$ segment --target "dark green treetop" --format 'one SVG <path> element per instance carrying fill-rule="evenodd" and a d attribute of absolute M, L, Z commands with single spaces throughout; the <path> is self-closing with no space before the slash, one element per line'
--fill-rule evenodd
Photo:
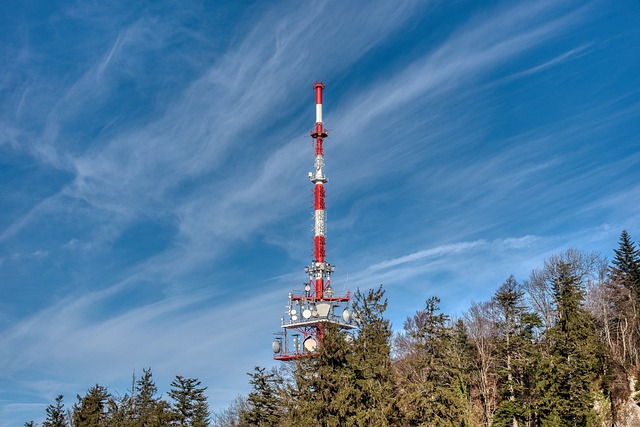
<path fill-rule="evenodd" d="M 439 312 L 439 298 L 433 297 L 426 301 L 425 309 L 417 312 L 405 321 L 403 332 L 396 337 L 395 346 L 398 356 L 395 364 L 398 375 L 399 389 L 399 406 L 403 414 L 405 423 L 412 426 L 423 426 L 450 427 L 467 425 L 467 389 L 461 381 L 460 368 L 456 362 L 456 358 L 451 357 L 451 349 L 458 340 L 454 335 L 453 330 L 449 325 L 449 316 Z"/>
<path fill-rule="evenodd" d="M 185 427 L 203 427 L 208 426 L 210 413 L 209 411 L 207 399 L 204 393 L 207 387 L 201 387 L 201 383 L 198 379 L 192 378 L 185 378 L 178 375 L 171 384 L 172 389 L 167 394 L 174 400 L 173 407 L 177 417 L 178 426 Z"/>
<path fill-rule="evenodd" d="M 63 395 L 58 395 L 55 400 L 55 404 L 52 404 L 46 407 L 47 418 L 43 423 L 43 427 L 67 427 L 68 425 L 63 402 Z"/>
<path fill-rule="evenodd" d="M 249 394 L 247 400 L 247 409 L 241 413 L 240 419 L 243 423 L 253 426 L 276 426 L 280 421 L 284 412 L 282 398 L 283 379 L 279 372 L 275 369 L 268 371 L 262 367 L 256 366 L 253 373 L 249 373 L 252 390 Z"/>
<path fill-rule="evenodd" d="M 557 319 L 555 325 L 548 330 L 546 335 L 549 345 L 549 355 L 543 359 L 540 365 L 540 380 L 537 385 L 541 392 L 540 410 L 542 425 L 550 425 L 559 420 L 561 425 L 582 426 L 591 426 L 594 419 L 593 405 L 594 399 L 592 389 L 598 369 L 598 356 L 599 349 L 595 336 L 591 316 L 582 306 L 584 298 L 583 283 L 572 272 L 572 268 L 569 264 L 559 263 L 550 284 L 557 303 Z"/>
<path fill-rule="evenodd" d="M 614 281 L 622 284 L 627 288 L 634 291 L 638 295 L 640 288 L 640 250 L 636 248 L 627 231 L 623 229 L 620 239 L 618 249 L 614 249 L 615 257 L 612 261 L 611 274 Z"/>
<path fill-rule="evenodd" d="M 349 359 L 354 371 L 356 380 L 355 384 L 357 391 L 353 394 L 360 397 L 357 401 L 356 425 L 360 426 L 369 425 L 383 426 L 394 425 L 400 418 L 395 389 L 395 380 L 391 360 L 391 338 L 392 334 L 390 321 L 384 317 L 388 303 L 383 288 L 380 286 L 364 293 L 358 290 L 354 295 L 353 310 L 357 315 L 359 329 L 352 348 Z"/>
<path fill-rule="evenodd" d="M 74 405 L 73 412 L 73 427 L 100 427 L 109 425 L 108 408 L 108 403 L 111 396 L 106 387 L 97 384 L 88 390 L 85 397 L 77 396 L 78 402 Z"/>

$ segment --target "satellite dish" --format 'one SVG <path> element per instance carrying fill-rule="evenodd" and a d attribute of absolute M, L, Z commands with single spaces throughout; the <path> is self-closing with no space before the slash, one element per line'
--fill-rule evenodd
<path fill-rule="evenodd" d="M 277 339 L 275 339 L 272 343 L 272 349 L 274 353 L 279 353 L 281 350 L 281 341 Z"/>
<path fill-rule="evenodd" d="M 311 317 L 312 313 L 310 309 L 304 309 L 302 313 L 303 318 L 308 319 Z"/>
<path fill-rule="evenodd" d="M 309 352 L 314 352 L 317 348 L 317 341 L 312 337 L 307 337 L 309 338 L 305 339 L 303 345 L 305 349 Z"/>
<path fill-rule="evenodd" d="M 317 310 L 313 310 L 312 313 L 313 316 L 316 317 L 318 316 L 318 312 Z"/>
<path fill-rule="evenodd" d="M 316 304 L 317 312 L 318 310 L 318 315 L 323 318 L 325 318 L 328 316 L 331 305 L 330 303 L 323 301 Z"/>
<path fill-rule="evenodd" d="M 291 320 L 294 321 L 296 321 L 298 319 L 297 314 L 296 316 L 295 314 L 291 316 Z"/>
<path fill-rule="evenodd" d="M 345 308 L 342 313 L 342 317 L 345 322 L 349 323 L 349 322 L 351 318 L 351 314 L 348 308 Z"/>
<path fill-rule="evenodd" d="M 312 289 L 311 288 L 309 284 L 306 284 L 304 289 L 305 289 L 306 292 L 308 292 Z"/>
<path fill-rule="evenodd" d="M 297 313 L 295 309 L 291 309 L 290 312 L 291 316 L 292 315 L 298 314 Z"/>

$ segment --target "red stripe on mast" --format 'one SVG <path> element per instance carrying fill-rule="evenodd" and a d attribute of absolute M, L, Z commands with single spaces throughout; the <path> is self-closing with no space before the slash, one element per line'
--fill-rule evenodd
<path fill-rule="evenodd" d="M 320 184 L 316 184 L 314 190 L 314 209 L 317 210 L 325 210 L 325 193 L 324 186 Z"/>
<path fill-rule="evenodd" d="M 325 258 L 325 237 L 323 236 L 315 236 L 314 239 L 314 253 L 315 259 L 319 262 L 324 262 Z"/>
<path fill-rule="evenodd" d="M 321 82 L 316 82 L 314 85 L 314 86 L 316 93 L 316 104 L 322 104 L 322 91 L 324 88 L 324 84 Z"/>

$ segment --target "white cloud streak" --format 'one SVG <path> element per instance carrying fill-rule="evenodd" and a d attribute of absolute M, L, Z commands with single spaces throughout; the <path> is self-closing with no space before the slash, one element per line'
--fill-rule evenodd
<path fill-rule="evenodd" d="M 363 8 L 346 3 L 319 2 L 310 7 L 292 3 L 247 15 L 252 24 L 240 23 L 228 39 L 228 48 L 168 98 L 166 105 L 135 123 L 124 120 L 117 111 L 109 115 L 110 125 L 92 141 L 76 140 L 72 131 L 92 104 L 105 105 L 125 77 L 141 77 L 136 57 L 164 47 L 174 33 L 188 30 L 145 18 L 116 30 L 89 67 L 74 82 L 55 89 L 62 94 L 48 109 L 42 130 L 22 129 L 10 120 L 0 136 L 1 147 L 30 152 L 44 165 L 72 173 L 73 178 L 2 232 L 0 241 L 8 244 L 24 237 L 38 225 L 66 214 L 70 221 L 89 225 L 90 232 L 66 233 L 39 253 L 90 251 L 111 245 L 126 228 L 140 221 L 162 218 L 174 232 L 167 249 L 101 281 L 102 290 L 76 280 L 89 291 L 76 290 L 0 332 L 0 368 L 12 382 L 31 373 L 45 373 L 51 365 L 62 371 L 51 383 L 27 384 L 46 397 L 69 369 L 77 373 L 77 383 L 65 385 L 75 393 L 89 381 L 125 381 L 130 369 L 150 366 L 169 375 L 187 364 L 195 372 L 206 372 L 208 384 L 246 384 L 243 374 L 256 359 L 255 347 L 277 327 L 278 304 L 285 295 L 257 276 L 248 283 L 225 283 L 217 277 L 217 262 L 236 246 L 262 239 L 276 245 L 281 226 L 304 208 L 305 177 L 295 169 L 310 159 L 308 137 L 300 131 L 306 97 L 313 79 L 338 79 L 401 30 L 414 14 L 429 12 L 430 3 L 375 2 Z M 400 287 L 419 300 L 428 286 L 450 292 L 467 290 L 465 298 L 482 295 L 488 282 L 499 284 L 514 269 L 522 272 L 567 241 L 586 241 L 587 229 L 552 237 L 525 227 L 513 234 L 495 224 L 503 217 L 487 215 L 508 205 L 504 200 L 537 182 L 543 187 L 537 201 L 562 197 L 562 188 L 546 186 L 543 175 L 568 161 L 564 153 L 551 150 L 555 140 L 572 137 L 550 125 L 512 137 L 511 145 L 479 158 L 436 163 L 446 150 L 462 152 L 486 132 L 485 128 L 459 130 L 469 107 L 442 108 L 446 100 L 465 100 L 499 68 L 555 40 L 585 19 L 586 10 L 564 11 L 554 2 L 537 2 L 499 8 L 458 26 L 439 45 L 429 46 L 418 58 L 345 90 L 346 97 L 325 115 L 337 142 L 329 162 L 333 179 L 349 190 L 336 190 L 332 202 L 343 207 L 352 202 L 385 204 L 384 196 L 362 192 L 396 174 L 407 174 L 393 191 L 421 195 L 410 202 L 421 208 L 437 196 L 469 210 L 439 206 L 439 231 L 418 216 L 406 224 L 390 224 L 398 235 L 412 228 L 409 240 L 372 241 L 365 260 L 352 253 L 344 259 L 352 264 L 348 286 L 366 288 L 384 282 L 393 298 Z M 509 78 L 530 76 L 591 54 L 591 44 L 583 43 L 534 67 L 513 71 Z M 330 220 L 340 234 L 357 225 L 368 213 L 354 204 L 350 216 Z M 630 188 L 593 204 L 594 209 L 610 208 L 637 193 Z M 189 274 L 213 264 L 208 285 L 190 283 Z M 127 292 L 139 289 L 153 282 L 153 292 L 129 301 Z M 332 16 L 331 25 L 315 26 L 317 16 Z M 235 359 L 232 372 L 213 362 Z M 267 289 L 264 294 L 247 298 L 250 289 Z M 113 302 L 123 301 L 117 313 L 108 311 Z M 445 137 L 464 134 L 459 140 L 441 143 Z M 599 240 L 608 239 L 613 231 L 600 231 Z M 33 99 L 15 108 L 21 114 Z M 99 363 L 101 378 L 95 378 L 95 363 Z M 224 404 L 225 394 L 220 392 L 218 404 Z M 478 230 L 494 230 L 484 237 Z M 283 273 L 267 271 L 268 278 Z"/>

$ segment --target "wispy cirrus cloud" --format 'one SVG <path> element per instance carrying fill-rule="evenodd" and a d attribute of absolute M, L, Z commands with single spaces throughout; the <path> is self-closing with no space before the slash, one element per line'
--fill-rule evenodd
<path fill-rule="evenodd" d="M 344 37 L 343 31 L 360 35 L 358 28 L 378 23 L 380 31 L 376 38 L 356 36 L 347 47 L 326 52 L 329 58 L 342 57 L 342 67 L 355 60 L 389 32 L 398 27 L 409 12 L 411 7 L 392 8 L 388 13 L 380 10 L 385 5 L 377 5 L 369 10 L 358 26 L 337 25 L 331 32 L 310 25 L 314 18 L 305 8 L 294 8 L 280 19 L 276 31 L 265 31 L 271 24 L 268 18 L 261 19 L 238 45 L 234 46 L 207 71 L 173 99 L 159 118 L 138 129 L 114 135 L 83 153 L 64 151 L 65 145 L 58 146 L 66 137 L 60 134 L 61 123 L 75 119 L 91 104 L 110 91 L 122 76 L 139 70 L 131 68 L 143 46 L 147 46 L 155 31 L 161 34 L 147 50 L 162 46 L 172 33 L 148 20 L 141 19 L 119 32 L 113 44 L 81 78 L 70 86 L 49 113 L 39 152 L 43 160 L 55 166 L 72 170 L 76 175 L 74 182 L 64 190 L 67 196 L 80 198 L 100 209 L 117 212 L 116 202 L 127 210 L 152 202 L 193 177 L 212 172 L 224 162 L 227 150 L 249 137 L 257 139 L 259 123 L 266 123 L 275 106 L 282 106 L 290 100 L 292 87 L 283 89 L 282 82 L 289 81 L 293 75 L 312 73 L 313 62 L 306 58 L 314 52 L 307 45 L 318 36 L 328 41 L 333 37 Z M 345 7 L 343 12 L 353 14 L 358 9 Z M 296 63 L 283 66 L 290 58 L 299 58 Z M 380 15 L 394 19 L 380 21 Z M 265 151 L 258 146 L 256 153 Z M 278 12 L 270 11 L 267 16 Z"/>
<path fill-rule="evenodd" d="M 543 239 L 538 236 L 527 235 L 522 237 L 513 237 L 498 239 L 492 241 L 480 240 L 447 244 L 421 250 L 395 258 L 382 261 L 368 267 L 362 274 L 373 275 L 384 274 L 384 271 L 389 271 L 396 275 L 397 269 L 404 269 L 406 273 L 410 273 L 413 265 L 415 269 L 413 276 L 417 276 L 424 272 L 424 268 L 428 265 L 432 264 L 437 264 L 444 258 L 450 259 L 465 256 L 472 258 L 482 253 L 490 253 L 494 255 L 500 252 L 515 250 L 527 250 L 539 244 Z M 402 280 L 406 280 L 405 276 Z"/>
<path fill-rule="evenodd" d="M 449 255 L 475 249 L 481 246 L 486 246 L 486 241 L 475 241 L 473 242 L 463 242 L 445 245 L 433 248 L 422 250 L 390 260 L 386 260 L 369 267 L 368 270 L 374 271 L 398 266 L 399 265 L 426 259 Z"/>
<path fill-rule="evenodd" d="M 107 293 L 98 292 L 58 301 L 36 315 L 22 320 L 13 327 L 0 334 L 2 359 L 3 381 L 22 381 L 35 373 L 46 376 L 48 381 L 25 381 L 21 387 L 25 393 L 35 393 L 51 401 L 59 392 L 69 396 L 83 393 L 91 382 L 110 385 L 111 392 L 125 394 L 133 372 L 152 366 L 161 392 L 167 390 L 173 375 L 197 376 L 209 387 L 210 403 L 214 408 L 228 403 L 229 388 L 236 390 L 245 388 L 244 372 L 248 371 L 256 351 L 268 359 L 269 347 L 256 348 L 256 328 L 251 319 L 269 316 L 278 310 L 280 293 L 265 294 L 239 302 L 220 305 L 207 293 L 176 296 L 141 305 L 103 319 L 96 319 L 96 313 L 104 312 L 104 304 L 111 298 L 117 297 L 119 293 L 112 290 Z M 245 366 L 238 372 L 221 363 L 211 363 L 219 358 L 236 360 Z M 232 323 L 234 328 L 221 327 Z M 180 366 L 176 366 L 175 360 L 181 360 Z M 22 355 L 19 359 L 15 358 L 16 353 Z M 202 359 L 203 353 L 211 356 Z M 68 372 L 75 372 L 70 378 Z"/>
<path fill-rule="evenodd" d="M 589 53 L 589 49 L 593 46 L 592 45 L 586 44 L 567 51 L 543 63 L 544 64 L 537 65 L 531 68 L 515 74 L 510 78 L 516 78 L 533 74 L 544 71 L 550 68 L 561 64 L 569 60 L 580 57 Z"/>
<path fill-rule="evenodd" d="M 326 141 L 330 260 L 339 267 L 332 281 L 337 289 L 367 288 L 384 282 L 390 301 L 390 314 L 396 322 L 427 295 L 440 294 L 447 311 L 454 312 L 471 300 L 484 298 L 512 272 L 521 279 L 546 256 L 568 246 L 601 247 L 637 215 L 633 207 L 618 208 L 638 192 L 622 178 L 632 176 L 637 159 L 623 137 L 635 135 L 636 90 L 610 90 L 616 83 L 597 73 L 600 89 L 570 87 L 582 74 L 584 65 L 605 63 L 597 56 L 607 48 L 590 20 L 599 13 L 597 3 L 504 2 L 453 18 L 442 2 L 371 2 L 366 8 L 346 2 L 316 2 L 312 6 L 291 1 L 240 9 L 218 4 L 215 13 L 199 2 L 173 2 L 122 9 L 79 2 L 48 19 L 54 29 L 58 21 L 84 36 L 71 46 L 45 45 L 60 62 L 45 61 L 50 73 L 34 66 L 28 79 L 18 80 L 19 68 L 45 57 L 43 45 L 12 49 L 16 57 L 0 118 L 0 150 L 19 166 L 10 173 L 28 176 L 29 168 L 47 170 L 48 189 L 34 194 L 28 181 L 24 186 L 32 197 L 6 217 L 0 236 L 0 264 L 18 295 L 45 295 L 22 310 L 5 301 L 0 337 L 4 376 L 0 382 L 50 401 L 54 388 L 71 396 L 97 380 L 122 391 L 130 385 L 129 370 L 152 365 L 161 383 L 187 364 L 208 385 L 218 407 L 248 386 L 243 375 L 254 364 L 268 363 L 268 345 L 291 285 L 305 278 L 300 263 L 310 257 L 311 196 L 306 174 L 313 161 L 308 129 L 313 119 L 312 81 L 327 82 L 325 119 L 332 137 Z M 78 373 L 71 384 L 61 375 L 51 377 L 41 348 L 51 348 L 53 367 Z M 613 133 L 622 147 L 601 150 Z M 46 253 L 47 271 L 35 262 Z M 98 360 L 104 369 L 82 362 Z M 562 98 L 582 101 L 562 104 Z"/>
<path fill-rule="evenodd" d="M 355 97 L 348 108 L 353 114 L 336 113 L 342 121 L 354 124 L 356 129 L 364 128 L 359 122 L 379 122 L 378 117 L 387 116 L 389 112 L 398 111 L 402 106 L 425 96 L 432 99 L 461 86 L 466 85 L 508 60 L 511 60 L 540 45 L 567 30 L 582 19 L 580 12 L 569 12 L 551 20 L 545 19 L 553 9 L 553 2 L 539 2 L 535 4 L 524 3 L 493 11 L 489 18 L 467 22 L 434 50 L 421 57 L 389 79 L 382 83 L 372 85 L 371 90 Z M 385 97 L 380 97 L 378 93 L 383 93 Z"/>

